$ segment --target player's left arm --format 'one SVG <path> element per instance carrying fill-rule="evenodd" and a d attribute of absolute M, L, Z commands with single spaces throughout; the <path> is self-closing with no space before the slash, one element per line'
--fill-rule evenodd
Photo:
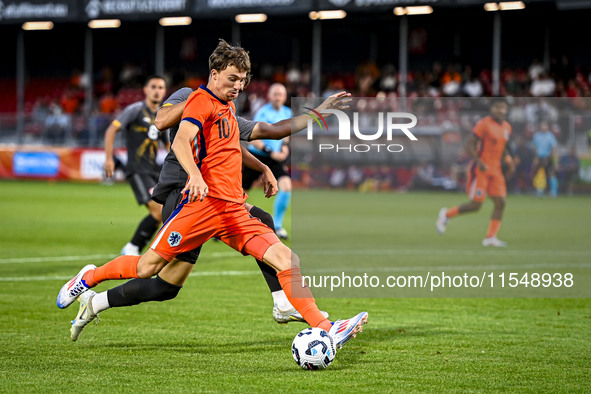
<path fill-rule="evenodd" d="M 265 196 L 267 198 L 274 196 L 278 191 L 277 181 L 269 167 L 261 162 L 248 151 L 248 149 L 241 145 L 242 159 L 243 165 L 249 168 L 262 173 L 262 180 Z"/>
<path fill-rule="evenodd" d="M 309 117 L 306 113 L 301 115 L 272 124 L 265 122 L 258 122 L 251 133 L 250 140 L 261 139 L 280 139 L 300 131 L 306 127 Z M 319 106 L 314 110 L 319 111 L 326 109 L 334 109 L 341 110 L 349 108 L 350 98 L 351 94 L 343 91 L 330 96 Z M 325 117 L 330 115 L 329 113 Z"/>

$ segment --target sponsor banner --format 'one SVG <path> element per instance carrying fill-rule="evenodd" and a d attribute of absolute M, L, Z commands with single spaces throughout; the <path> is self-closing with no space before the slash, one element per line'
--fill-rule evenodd
<path fill-rule="evenodd" d="M 34 177 L 53 177 L 57 176 L 59 167 L 59 156 L 54 152 L 16 152 L 13 156 L 13 172 L 15 176 Z"/>
<path fill-rule="evenodd" d="M 74 0 L 30 0 L 26 1 L 8 0 L 0 0 L 0 24 L 15 23 L 26 21 L 39 20 L 64 21 L 71 21 L 79 19 L 79 11 L 78 2 Z"/>
<path fill-rule="evenodd" d="M 586 9 L 590 9 L 591 7 L 591 0 L 557 0 L 556 3 L 558 9 L 561 10 L 567 10 Z"/>
<path fill-rule="evenodd" d="M 101 179 L 104 172 L 105 154 L 103 150 L 86 150 L 81 153 L 80 158 L 80 174 L 83 179 Z"/>
<path fill-rule="evenodd" d="M 478 0 L 319 0 L 318 5 L 320 10 L 343 9 L 349 11 L 372 11 L 393 10 L 394 7 L 417 6 L 429 5 L 433 7 L 482 7 L 485 2 Z M 527 4 L 536 3 L 551 3 L 555 0 L 528 0 Z M 569 3 L 573 3 L 582 1 L 591 3 L 591 0 L 557 0 L 559 5 L 560 2 Z"/>
<path fill-rule="evenodd" d="M 404 6 L 423 5 L 439 6 L 444 5 L 454 5 L 456 0 L 319 0 L 319 10 L 343 9 L 349 11 L 372 11 L 393 10 L 394 7 Z"/>
<path fill-rule="evenodd" d="M 44 178 L 72 180 L 98 181 L 103 180 L 105 156 L 104 150 L 100 149 L 36 147 L 22 147 L 18 148 L 0 146 L 0 178 Z M 115 149 L 115 155 L 125 166 L 127 159 L 127 151 L 123 149 Z M 157 157 L 157 163 L 162 164 L 167 153 L 165 149 L 159 149 Z M 119 170 L 114 174 L 117 180 L 124 179 L 125 174 Z"/>
<path fill-rule="evenodd" d="M 250 13 L 281 14 L 285 14 L 306 13 L 314 9 L 312 0 L 203 0 L 201 1 L 195 1 L 193 7 L 194 13 L 198 16 L 202 15 L 233 16 L 237 14 Z"/>
<path fill-rule="evenodd" d="M 84 9 L 82 13 L 84 18 L 91 19 L 98 19 L 108 17 L 113 17 L 121 19 L 145 19 L 158 18 L 168 15 L 186 15 L 190 13 L 190 0 L 93 0 L 86 0 Z"/>

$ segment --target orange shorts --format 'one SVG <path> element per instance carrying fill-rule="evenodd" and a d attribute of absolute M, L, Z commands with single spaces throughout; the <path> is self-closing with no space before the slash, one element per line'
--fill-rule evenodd
<path fill-rule="evenodd" d="M 487 195 L 493 197 L 506 197 L 506 181 L 501 171 L 490 171 L 482 172 L 475 166 L 468 172 L 467 185 L 467 192 L 468 196 L 472 201 L 483 202 Z"/>
<path fill-rule="evenodd" d="M 185 199 L 170 216 L 159 231 L 150 248 L 169 262 L 178 254 L 193 250 L 215 236 L 231 247 L 245 255 L 251 255 L 257 259 L 262 260 L 263 255 L 272 244 L 280 242 L 273 230 L 268 227 L 258 219 L 249 214 L 244 205 L 210 197 L 206 197 L 203 201 L 196 201 L 188 204 Z"/>

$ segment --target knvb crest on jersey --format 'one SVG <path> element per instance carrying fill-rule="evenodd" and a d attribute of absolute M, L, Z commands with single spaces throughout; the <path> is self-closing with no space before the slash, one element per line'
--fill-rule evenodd
<path fill-rule="evenodd" d="M 174 231 L 172 232 L 171 232 L 168 238 L 168 243 L 171 247 L 175 247 L 179 245 L 182 239 L 182 235 L 179 233 L 175 231 Z"/>

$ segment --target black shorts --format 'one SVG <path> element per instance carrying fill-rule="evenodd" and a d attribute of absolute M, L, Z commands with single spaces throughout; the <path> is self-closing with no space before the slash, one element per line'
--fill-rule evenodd
<path fill-rule="evenodd" d="M 137 201 L 139 205 L 146 205 L 151 199 L 151 195 L 154 188 L 158 182 L 158 174 L 143 174 L 135 173 L 130 175 L 127 179 L 132 188 Z"/>
<path fill-rule="evenodd" d="M 539 159 L 538 169 L 543 167 L 545 171 L 547 176 L 549 176 L 554 173 L 554 162 L 552 157 L 547 157 L 543 158 Z"/>
<path fill-rule="evenodd" d="M 254 156 L 264 164 L 268 166 L 277 180 L 284 176 L 288 176 L 287 169 L 285 165 L 281 162 L 276 161 L 267 156 L 263 156 L 259 155 L 253 153 Z M 261 173 L 255 170 L 243 166 L 242 181 L 242 186 L 244 190 L 249 190 L 254 182 L 261 176 Z"/>

